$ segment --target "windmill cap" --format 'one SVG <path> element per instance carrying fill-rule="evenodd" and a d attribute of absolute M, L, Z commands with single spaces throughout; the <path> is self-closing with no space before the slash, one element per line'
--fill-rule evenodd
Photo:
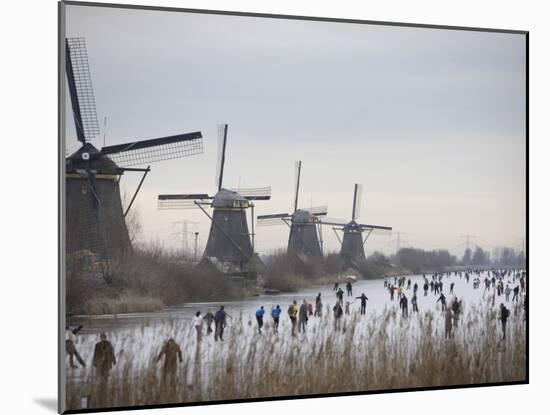
<path fill-rule="evenodd" d="M 116 163 L 106 156 L 95 158 L 90 158 L 86 157 L 86 154 L 91 155 L 98 154 L 99 150 L 89 142 L 87 142 L 78 150 L 69 156 L 66 160 L 66 169 L 68 170 L 85 167 L 94 170 L 115 170 L 119 168 Z"/>
<path fill-rule="evenodd" d="M 360 232 L 361 230 L 361 228 L 358 223 L 353 220 L 352 220 L 344 226 L 343 230 L 345 231 L 343 232 Z"/>
<path fill-rule="evenodd" d="M 222 190 L 218 191 L 214 197 L 212 205 L 215 208 L 234 208 L 234 201 L 248 201 L 243 197 L 239 193 L 225 189 L 220 189 Z"/>
<path fill-rule="evenodd" d="M 314 216 L 309 212 L 304 210 L 298 209 L 292 215 L 292 221 L 295 223 L 304 223 L 313 222 L 314 220 Z"/>

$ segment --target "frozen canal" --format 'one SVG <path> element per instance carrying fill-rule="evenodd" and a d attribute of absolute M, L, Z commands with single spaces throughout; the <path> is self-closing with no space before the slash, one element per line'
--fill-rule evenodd
<path fill-rule="evenodd" d="M 286 310 L 293 300 L 297 301 L 299 306 L 304 299 L 309 303 L 315 303 L 315 298 L 320 291 L 322 297 L 323 313 L 327 313 L 327 306 L 331 311 L 336 301 L 336 297 L 333 284 L 306 288 L 296 292 L 257 296 L 237 301 L 188 303 L 156 312 L 93 316 L 87 317 L 73 317 L 68 321 L 71 326 L 81 324 L 85 327 L 80 333 L 84 335 L 123 330 L 142 325 L 150 326 L 164 320 L 182 320 L 191 321 L 196 311 L 200 311 L 203 316 L 208 310 L 214 314 L 220 305 L 224 305 L 228 314 L 233 317 L 239 317 L 242 312 L 243 321 L 248 319 L 255 324 L 255 312 L 261 305 L 265 307 L 266 313 L 264 320 L 267 325 L 271 322 L 270 311 L 272 307 L 278 304 L 283 311 L 281 315 L 281 330 L 290 325 Z M 353 297 L 348 297 L 346 293 L 345 284 L 339 284 L 344 291 L 344 303 L 349 300 L 351 312 L 355 311 L 359 312 L 360 300 L 354 300 L 363 293 L 368 297 L 367 308 L 367 315 L 374 312 L 378 315 L 386 308 L 398 308 L 397 292 L 392 302 L 382 279 L 374 280 L 359 280 L 353 284 Z M 489 300 L 495 291 L 492 287 L 489 291 L 485 291 L 483 280 L 487 274 L 483 273 L 480 278 L 481 282 L 479 288 L 473 290 L 473 280 L 476 275 L 470 276 L 469 285 L 465 278 L 453 275 L 443 277 L 443 291 L 449 305 L 454 295 L 463 302 L 464 312 L 473 304 L 480 304 L 484 299 Z M 403 289 L 409 301 L 409 313 L 412 312 L 411 298 L 414 284 L 418 283 L 418 290 L 417 294 L 419 311 L 436 310 L 441 310 L 441 306 L 437 301 L 438 296 L 428 290 L 427 297 L 423 292 L 423 275 L 415 275 L 406 277 L 411 279 L 411 290 Z M 512 289 L 520 283 L 510 276 L 504 280 Z M 511 301 L 506 303 L 503 295 L 495 299 L 495 309 L 502 301 L 510 307 Z M 450 283 L 454 283 L 454 294 L 449 293 Z M 431 273 L 425 276 L 431 281 Z M 387 279 L 393 284 L 394 278 Z M 227 324 L 231 324 L 230 318 Z"/>

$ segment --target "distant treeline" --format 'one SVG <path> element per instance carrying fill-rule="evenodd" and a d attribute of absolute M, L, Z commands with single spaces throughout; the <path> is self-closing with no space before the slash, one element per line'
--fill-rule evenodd
<path fill-rule="evenodd" d="M 445 267 L 454 266 L 488 266 L 525 267 L 525 256 L 523 251 L 517 251 L 512 248 L 504 247 L 495 248 L 492 254 L 478 246 L 473 250 L 469 248 L 465 250 L 463 257 L 459 258 L 453 255 L 447 250 L 425 250 L 414 248 L 401 248 L 396 254 L 389 256 L 376 252 L 367 258 L 364 264 L 364 275 L 369 276 L 389 267 L 391 264 L 415 273 L 434 272 L 441 272 Z"/>

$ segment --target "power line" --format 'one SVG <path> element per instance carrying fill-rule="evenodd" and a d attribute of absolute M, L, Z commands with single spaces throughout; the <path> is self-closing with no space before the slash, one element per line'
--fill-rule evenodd
<path fill-rule="evenodd" d="M 395 242 L 396 249 L 396 253 L 401 249 L 402 245 L 407 245 L 410 243 L 405 239 L 401 237 L 404 236 L 408 235 L 408 233 L 397 231 L 399 232 L 393 232 L 396 236 L 396 238 L 389 241 L 390 244 Z"/>
<path fill-rule="evenodd" d="M 471 247 L 475 244 L 473 242 L 475 241 L 476 237 L 477 236 L 467 234 L 466 235 L 460 236 L 460 240 L 464 240 L 464 242 L 460 243 L 459 246 L 464 246 L 465 248 L 466 249 L 470 249 L 471 251 Z"/>

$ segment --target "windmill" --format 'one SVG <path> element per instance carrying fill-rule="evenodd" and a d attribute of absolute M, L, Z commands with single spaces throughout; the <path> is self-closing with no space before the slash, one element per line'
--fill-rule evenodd
<path fill-rule="evenodd" d="M 77 139 L 82 145 L 77 151 L 66 157 L 66 251 L 70 253 L 81 250 L 88 250 L 105 260 L 124 253 L 132 248 L 125 219 L 150 169 L 149 163 L 194 155 L 202 153 L 202 136 L 200 132 L 196 132 L 103 147 L 99 151 L 90 141 L 99 134 L 97 118 L 85 42 L 85 38 L 67 38 L 65 44 L 66 72 Z M 143 175 L 127 207 L 124 211 L 120 195 L 119 179 L 126 172 L 141 172 Z M 147 164 L 146 168 L 129 167 Z"/>
<path fill-rule="evenodd" d="M 229 189 L 223 187 L 223 179 L 227 142 L 228 124 L 218 125 L 218 135 L 219 141 L 216 180 L 217 191 L 213 196 L 206 194 L 163 194 L 158 196 L 158 209 L 180 209 L 199 208 L 209 219 L 211 223 L 207 244 L 203 256 L 205 257 L 214 258 L 223 263 L 228 263 L 236 266 L 241 270 L 255 256 L 254 249 L 254 200 L 270 200 L 271 187 L 247 189 Z M 246 215 L 247 208 L 251 208 L 251 226 L 252 232 L 249 231 Z M 207 208 L 213 208 L 212 214 L 208 213 Z"/>
<path fill-rule="evenodd" d="M 322 233 L 320 217 L 327 215 L 327 206 L 305 208 L 299 209 L 298 206 L 302 165 L 302 161 L 296 161 L 295 166 L 294 202 L 293 209 L 293 213 L 270 214 L 258 216 L 258 226 L 285 224 L 290 228 L 287 253 L 294 254 L 303 259 L 312 258 L 320 258 L 323 256 L 322 249 Z"/>
<path fill-rule="evenodd" d="M 335 233 L 341 245 L 340 255 L 346 261 L 348 265 L 358 268 L 360 263 L 365 260 L 364 244 L 370 235 L 374 230 L 391 231 L 392 227 L 364 224 L 360 224 L 356 221 L 360 214 L 362 190 L 362 185 L 356 183 L 354 187 L 353 199 L 352 218 L 350 222 L 323 221 L 322 224 L 327 225 L 332 225 Z M 341 240 L 337 231 L 343 232 L 343 237 Z M 366 232 L 366 236 L 362 235 Z"/>

